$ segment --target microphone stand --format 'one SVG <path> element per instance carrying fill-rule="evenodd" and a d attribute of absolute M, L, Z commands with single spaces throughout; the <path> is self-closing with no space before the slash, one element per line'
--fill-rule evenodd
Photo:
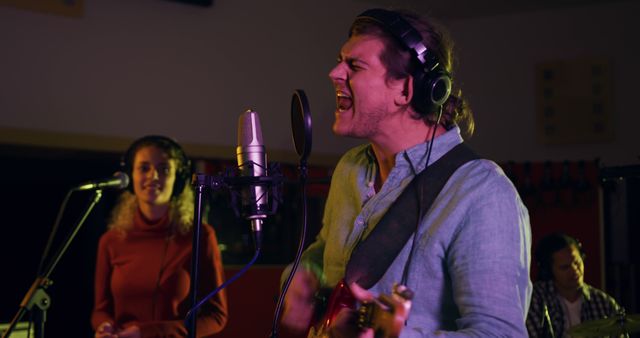
<path fill-rule="evenodd" d="M 301 197 L 303 204 L 302 214 L 303 216 L 303 223 L 299 240 L 299 244 L 292 268 L 283 286 L 278 299 L 272 323 L 272 329 L 269 338 L 278 338 L 278 326 L 285 296 L 295 273 L 299 264 L 304 247 L 307 227 L 307 201 L 306 192 L 307 170 L 307 163 L 305 158 L 302 158 L 299 163 L 300 177 Z"/>
<path fill-rule="evenodd" d="M 245 177 L 234 178 L 218 176 L 209 176 L 205 174 L 194 174 L 193 179 L 196 190 L 196 198 L 194 209 L 194 227 L 193 242 L 190 300 L 191 298 L 191 307 L 185 318 L 185 325 L 187 328 L 189 338 L 195 338 L 196 334 L 197 312 L 200 306 L 204 304 L 207 300 L 233 282 L 247 271 L 256 261 L 260 253 L 261 247 L 261 233 L 260 228 L 263 220 L 259 219 L 252 220 L 252 222 L 256 251 L 251 261 L 241 270 L 207 295 L 202 300 L 198 301 L 197 290 L 197 281 L 199 262 L 199 247 L 200 229 L 202 225 L 201 214 L 202 197 L 204 189 L 211 186 L 214 190 L 231 185 L 240 185 L 252 182 L 255 183 L 264 183 L 273 182 L 274 178 L 263 178 L 259 177 L 243 178 Z"/>
<path fill-rule="evenodd" d="M 50 305 L 50 296 L 46 293 L 46 289 L 53 283 L 49 278 L 59 261 L 66 251 L 90 213 L 102 197 L 102 190 L 97 189 L 94 193 L 93 199 L 85 212 L 79 220 L 72 231 L 67 238 L 43 273 L 39 274 L 24 297 L 17 312 L 14 316 L 7 329 L 3 334 L 1 338 L 8 338 L 15 327 L 27 311 L 31 311 L 34 304 L 41 311 L 36 317 L 35 338 L 44 338 L 44 324 L 46 320 L 46 311 Z"/>
<path fill-rule="evenodd" d="M 208 186 L 217 189 L 223 187 L 224 180 L 220 177 L 213 177 L 203 174 L 194 174 L 193 179 L 196 193 L 194 211 L 194 225 L 192 249 L 191 279 L 190 284 L 190 289 L 191 309 L 186 318 L 186 325 L 188 332 L 188 337 L 192 338 L 196 337 L 197 312 L 198 296 L 197 294 L 200 247 L 200 235 L 202 224 L 202 207 L 203 193 Z"/>
<path fill-rule="evenodd" d="M 196 201 L 194 211 L 194 218 L 195 224 L 193 233 L 191 274 L 190 289 L 190 295 L 192 307 L 197 303 L 197 297 L 198 274 L 200 246 L 200 232 L 202 224 L 202 203 L 203 193 L 205 186 L 202 175 L 196 175 L 197 182 L 195 187 L 196 195 Z M 187 317 L 187 326 L 189 334 L 189 337 L 196 337 L 196 314 Z"/>

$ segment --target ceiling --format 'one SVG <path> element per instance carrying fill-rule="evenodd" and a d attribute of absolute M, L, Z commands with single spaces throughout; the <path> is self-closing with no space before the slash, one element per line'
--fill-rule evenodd
<path fill-rule="evenodd" d="M 540 10 L 548 10 L 589 5 L 610 3 L 616 1 L 634 1 L 632 0 L 360 0 L 369 3 L 378 4 L 383 7 L 409 8 L 419 12 L 429 13 L 431 16 L 445 20 L 450 20 L 482 17 Z"/>

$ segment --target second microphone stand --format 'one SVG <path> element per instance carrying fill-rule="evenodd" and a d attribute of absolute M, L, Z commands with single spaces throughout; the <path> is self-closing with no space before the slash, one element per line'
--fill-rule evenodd
<path fill-rule="evenodd" d="M 42 273 L 40 273 L 31 286 L 24 297 L 17 312 L 14 316 L 7 329 L 2 336 L 2 338 L 8 338 L 18 323 L 27 312 L 32 311 L 35 304 L 39 312 L 34 314 L 36 319 L 35 338 L 44 338 L 44 325 L 46 321 L 46 312 L 51 303 L 50 297 L 45 290 L 53 283 L 49 278 L 52 273 L 92 210 L 102 197 L 102 190 L 95 190 L 93 198 L 90 204 L 60 248 L 53 258 L 51 262 Z"/>

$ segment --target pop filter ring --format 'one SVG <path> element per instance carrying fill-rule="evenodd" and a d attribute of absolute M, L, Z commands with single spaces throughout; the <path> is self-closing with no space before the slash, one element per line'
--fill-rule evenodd
<path fill-rule="evenodd" d="M 291 118 L 293 139 L 295 148 L 301 163 L 306 163 L 306 160 L 311 151 L 312 145 L 312 123 L 309 105 L 305 92 L 300 89 L 296 89 L 292 97 L 291 104 Z"/>

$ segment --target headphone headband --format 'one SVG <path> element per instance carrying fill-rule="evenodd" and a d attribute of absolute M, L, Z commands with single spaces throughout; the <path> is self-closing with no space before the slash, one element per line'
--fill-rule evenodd
<path fill-rule="evenodd" d="M 369 9 L 357 16 L 356 20 L 368 19 L 377 22 L 383 26 L 406 48 L 410 50 L 413 55 L 420 64 L 424 66 L 426 71 L 431 70 L 438 66 L 439 63 L 437 59 L 422 42 L 422 36 L 416 29 L 397 13 L 383 9 L 376 8 L 374 9 Z"/>

